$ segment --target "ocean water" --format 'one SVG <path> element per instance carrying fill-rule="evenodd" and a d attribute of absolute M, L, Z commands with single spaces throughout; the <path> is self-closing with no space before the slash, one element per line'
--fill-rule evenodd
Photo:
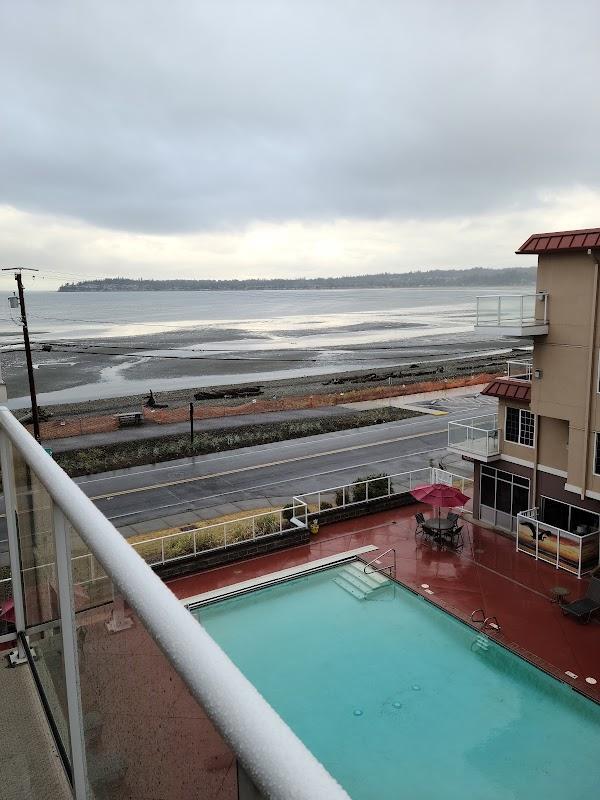
<path fill-rule="evenodd" d="M 347 341 L 373 341 L 374 337 L 403 338 L 439 330 L 468 331 L 472 321 L 476 294 L 493 294 L 494 289 L 381 289 L 349 290 L 303 290 L 208 292 L 142 292 L 86 293 L 28 292 L 26 300 L 30 327 L 39 337 L 82 338 L 137 336 L 189 329 L 212 333 L 216 342 L 223 331 L 238 331 L 240 341 L 257 336 L 263 344 L 270 340 L 278 346 L 299 340 L 303 347 Z M 16 332 L 6 306 L 0 320 L 0 334 L 7 335 Z"/>
<path fill-rule="evenodd" d="M 585 800 L 596 795 L 600 781 L 600 707 L 493 642 L 485 652 L 474 645 L 477 634 L 467 626 L 391 581 L 374 599 L 358 600 L 333 582 L 343 567 L 337 567 L 191 611 L 279 714 L 355 800 L 396 800 L 403 797 L 424 800 L 565 800 Z"/>
<path fill-rule="evenodd" d="M 499 347 L 510 348 L 510 343 L 491 342 L 473 332 L 476 294 L 493 294 L 493 289 L 373 289 L 369 290 L 284 290 L 280 291 L 69 293 L 27 291 L 26 299 L 31 338 L 37 351 L 34 357 L 40 402 L 46 405 L 146 393 L 150 385 L 155 391 L 298 377 L 397 365 L 430 358 L 460 357 L 465 352 L 492 352 Z M 13 351 L 23 344 L 16 312 L 5 305 L 0 313 L 0 350 L 12 408 L 29 404 L 23 355 Z M 52 352 L 42 352 L 41 345 L 52 345 Z"/>

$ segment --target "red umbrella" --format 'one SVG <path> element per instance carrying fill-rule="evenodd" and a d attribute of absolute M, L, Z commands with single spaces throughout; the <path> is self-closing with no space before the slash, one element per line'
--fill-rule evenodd
<path fill-rule="evenodd" d="M 410 492 L 419 501 L 438 508 L 450 508 L 459 506 L 463 506 L 471 499 L 455 487 L 444 484 L 436 483 L 417 487 Z"/>
<path fill-rule="evenodd" d="M 463 506 L 471 499 L 455 487 L 445 484 L 436 483 L 417 487 L 410 492 L 415 499 L 437 508 L 449 508 L 459 506 Z M 437 529 L 440 531 L 442 526 L 438 513 Z"/>

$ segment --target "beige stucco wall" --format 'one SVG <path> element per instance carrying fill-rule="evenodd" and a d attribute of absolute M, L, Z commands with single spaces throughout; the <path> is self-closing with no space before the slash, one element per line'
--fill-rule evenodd
<path fill-rule="evenodd" d="M 568 468 L 569 423 L 565 420 L 561 420 L 545 417 L 538 417 L 537 423 L 539 427 L 538 434 L 538 464 L 566 472 Z"/>
<path fill-rule="evenodd" d="M 537 288 L 548 292 L 549 335 L 536 338 L 534 345 L 534 369 L 542 371 L 542 379 L 533 379 L 531 409 L 542 418 L 539 430 L 539 464 L 568 471 L 567 484 L 581 487 L 585 441 L 584 431 L 586 410 L 589 399 L 587 384 L 591 360 L 592 368 L 591 427 L 600 430 L 600 395 L 596 394 L 598 351 L 598 340 L 590 352 L 590 333 L 597 310 L 594 306 L 594 260 L 585 253 L 564 253 L 539 256 Z M 565 421 L 569 424 L 568 453 L 562 450 Z M 590 489 L 597 479 L 592 479 L 593 448 L 588 454 Z"/>

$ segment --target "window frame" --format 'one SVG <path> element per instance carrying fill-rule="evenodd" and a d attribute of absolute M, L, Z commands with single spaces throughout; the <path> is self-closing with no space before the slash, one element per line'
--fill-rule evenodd
<path fill-rule="evenodd" d="M 594 432 L 595 440 L 594 438 L 595 443 L 594 456 L 593 466 L 593 470 L 592 474 L 595 476 L 600 476 L 600 472 L 596 470 L 599 465 L 599 450 L 600 432 Z"/>
<path fill-rule="evenodd" d="M 535 449 L 535 443 L 537 419 L 536 414 L 528 409 L 505 405 L 504 424 L 504 441 L 531 449 Z M 506 437 L 508 414 L 509 409 L 518 412 L 518 427 L 517 440 L 510 439 Z M 532 444 L 528 444 L 522 440 L 525 427 L 523 423 L 523 414 L 530 414 L 533 420 L 532 431 Z"/>

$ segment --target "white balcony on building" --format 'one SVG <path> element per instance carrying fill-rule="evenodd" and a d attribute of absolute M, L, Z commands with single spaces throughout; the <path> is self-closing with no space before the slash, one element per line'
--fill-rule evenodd
<path fill-rule="evenodd" d="M 483 462 L 488 462 L 496 460 L 500 457 L 500 432 L 498 426 L 498 419 L 496 414 L 487 415 L 459 420 L 448 424 L 448 450 L 455 453 Z"/>
<path fill-rule="evenodd" d="M 479 332 L 485 333 L 491 336 L 528 337 L 547 335 L 549 328 L 547 309 L 547 293 L 541 292 L 526 294 L 488 295 L 476 297 L 476 316 L 475 329 Z"/>
<path fill-rule="evenodd" d="M 509 360 L 507 363 L 507 373 L 506 377 L 512 380 L 517 380 L 525 382 L 531 382 L 533 373 L 533 365 L 531 360 Z"/>

